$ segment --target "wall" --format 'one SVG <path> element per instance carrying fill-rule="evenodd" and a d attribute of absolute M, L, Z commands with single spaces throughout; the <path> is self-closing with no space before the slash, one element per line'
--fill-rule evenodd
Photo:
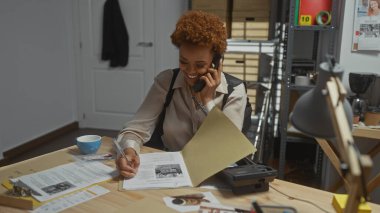
<path fill-rule="evenodd" d="M 1 31 L 0 38 L 0 95 L 1 99 L 0 110 L 0 159 L 4 157 L 1 153 L 77 120 L 77 107 L 75 59 L 75 54 L 73 40 L 79 40 L 73 37 L 78 33 L 73 31 L 73 24 L 74 20 L 73 4 L 76 0 L 61 1 L 57 0 L 37 0 L 33 1 L 21 0 L 2 0 L 0 4 L 0 27 Z M 188 0 L 156 0 L 155 5 L 155 20 L 156 68 L 157 75 L 162 70 L 178 66 L 178 49 L 171 44 L 170 36 L 175 27 L 176 20 L 188 6 Z"/>
<path fill-rule="evenodd" d="M 166 69 L 179 67 L 178 62 L 179 61 L 178 54 L 178 50 L 171 42 L 170 36 L 175 29 L 176 22 L 181 15 L 188 7 L 188 0 L 182 0 L 180 1 L 176 0 L 155 0 L 155 27 L 156 25 L 155 34 L 155 40 L 154 44 L 156 44 L 155 52 L 156 68 L 156 74 Z"/>
<path fill-rule="evenodd" d="M 3 152 L 63 126 L 76 120 L 76 101 L 75 72 L 73 63 L 72 22 L 72 1 L 50 0 L 1 0 L 0 5 L 0 70 L 0 95 L 1 99 L 0 110 L 0 159 Z"/>

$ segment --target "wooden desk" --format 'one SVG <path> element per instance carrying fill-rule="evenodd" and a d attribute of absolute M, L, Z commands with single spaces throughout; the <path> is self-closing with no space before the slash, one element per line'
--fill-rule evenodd
<path fill-rule="evenodd" d="M 380 129 L 373 129 L 366 127 L 354 127 L 352 133 L 354 137 L 360 137 L 372 139 L 380 140 Z"/>
<path fill-rule="evenodd" d="M 316 138 L 316 140 L 326 155 L 329 159 L 335 169 L 343 180 L 343 176 L 340 170 L 340 161 L 338 157 L 337 151 L 333 148 L 334 146 L 324 139 Z M 369 139 L 374 142 L 380 142 L 380 129 L 372 129 L 364 127 L 357 127 L 353 129 L 352 134 L 355 137 L 359 137 Z M 367 190 L 370 194 L 376 187 L 380 186 L 380 173 L 368 181 Z M 380 143 L 377 143 L 367 154 L 372 158 L 377 155 L 380 151 Z M 341 180 L 336 181 L 329 190 L 334 191 L 338 190 L 342 184 Z"/>
<path fill-rule="evenodd" d="M 189 188 L 156 190 L 126 191 L 118 191 L 118 180 L 113 180 L 100 184 L 112 192 L 99 197 L 66 210 L 68 212 L 128 212 L 128 209 L 132 204 L 145 198 L 149 198 L 163 204 L 162 197 L 167 196 L 207 191 L 211 191 L 222 204 L 243 208 L 249 208 L 252 198 L 255 197 L 260 204 L 269 205 L 283 205 L 295 207 L 299 212 L 320 212 L 322 211 L 310 204 L 292 198 L 298 198 L 312 202 L 329 212 L 334 212 L 331 202 L 333 194 L 328 192 L 299 185 L 275 179 L 275 181 L 270 183 L 271 187 L 267 192 L 236 196 L 229 191 L 204 189 L 205 188 Z M 13 175 L 14 176 L 21 173 L 25 174 L 39 171 L 62 164 L 73 162 L 72 154 L 78 153 L 78 149 L 74 146 L 11 165 L 0 168 L 0 179 L 3 180 Z M 112 148 L 110 138 L 103 138 L 103 142 L 100 152 L 112 152 Z M 15 208 L 0 206 L 0 212 L 26 212 Z M 380 212 L 380 205 L 370 203 L 373 212 Z M 152 152 L 155 150 L 144 147 L 142 152 Z M 114 167 L 114 161 L 109 161 L 105 163 Z M 0 192 L 4 192 L 4 188 L 0 186 Z M 281 194 L 280 192 L 287 194 L 292 197 Z"/>

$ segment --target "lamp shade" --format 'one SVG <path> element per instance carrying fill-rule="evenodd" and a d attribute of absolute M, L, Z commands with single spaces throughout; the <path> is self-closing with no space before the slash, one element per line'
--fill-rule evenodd
<path fill-rule="evenodd" d="M 308 135 L 315 137 L 330 139 L 334 138 L 335 136 L 332 120 L 333 119 L 329 109 L 326 97 L 322 92 L 322 90 L 326 89 L 326 84 L 328 80 L 332 77 L 332 72 L 337 77 L 341 78 L 343 73 L 343 69 L 340 65 L 336 64 L 330 72 L 329 65 L 326 61 L 320 64 L 320 68 L 317 82 L 315 87 L 307 92 L 298 99 L 296 103 L 290 116 L 290 121 L 293 126 L 300 131 Z M 344 110 L 351 129 L 352 127 L 352 116 L 353 116 L 351 107 L 348 101 L 345 98 L 344 103 Z"/>

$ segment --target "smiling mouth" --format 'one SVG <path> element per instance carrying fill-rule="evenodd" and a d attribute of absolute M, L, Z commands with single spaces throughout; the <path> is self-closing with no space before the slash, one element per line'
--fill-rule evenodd
<path fill-rule="evenodd" d="M 198 77 L 198 75 L 192 75 L 188 74 L 187 76 L 189 77 L 187 78 L 194 79 Z"/>

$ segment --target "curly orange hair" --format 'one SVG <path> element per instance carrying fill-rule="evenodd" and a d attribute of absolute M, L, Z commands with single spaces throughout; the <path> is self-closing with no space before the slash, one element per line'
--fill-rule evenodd
<path fill-rule="evenodd" d="M 213 51 L 213 52 L 221 54 L 225 52 L 227 44 L 227 33 L 222 21 L 219 17 L 213 14 L 208 13 L 201 11 L 189 11 L 181 16 L 176 25 L 176 30 L 172 33 L 171 38 L 172 43 L 179 48 L 183 43 L 188 43 L 201 46 L 211 46 Z"/>

